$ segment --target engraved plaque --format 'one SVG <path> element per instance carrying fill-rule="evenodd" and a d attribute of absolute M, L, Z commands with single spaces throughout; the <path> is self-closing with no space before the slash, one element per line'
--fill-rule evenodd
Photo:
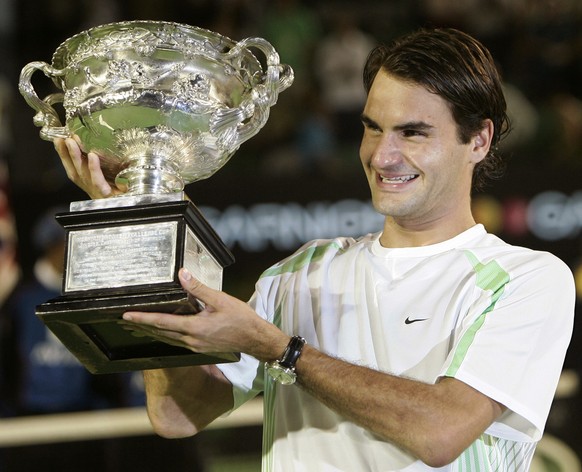
<path fill-rule="evenodd" d="M 69 258 L 65 282 L 65 291 L 70 291 L 142 285 L 146 279 L 149 283 L 172 282 L 176 249 L 173 243 L 176 239 L 178 222 L 165 222 L 71 231 L 69 235 L 68 251 L 75 254 L 76 258 Z"/>

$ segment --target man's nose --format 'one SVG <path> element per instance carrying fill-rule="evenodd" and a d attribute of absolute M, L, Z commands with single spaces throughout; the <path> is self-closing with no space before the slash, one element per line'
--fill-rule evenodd
<path fill-rule="evenodd" d="M 379 168 L 385 168 L 402 162 L 403 156 L 401 147 L 396 136 L 392 134 L 385 134 L 378 142 L 373 152 L 372 159 L 372 165 Z"/>

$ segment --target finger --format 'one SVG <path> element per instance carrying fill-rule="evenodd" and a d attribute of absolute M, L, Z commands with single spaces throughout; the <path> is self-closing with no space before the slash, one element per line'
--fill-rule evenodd
<path fill-rule="evenodd" d="M 125 317 L 121 320 L 118 323 L 124 331 L 126 331 L 137 337 L 151 337 L 164 340 L 167 339 L 180 339 L 184 336 L 182 332 L 168 330 L 153 326 L 134 322 L 137 317 L 139 316 L 137 312 L 128 312 L 128 316 L 135 320 L 130 322 L 125 320 Z"/>
<path fill-rule="evenodd" d="M 88 163 L 88 167 L 90 175 L 92 185 L 100 192 L 102 196 L 106 197 L 112 194 L 112 189 L 110 185 L 107 181 L 102 171 L 100 158 L 97 154 L 90 152 L 87 157 Z"/>
<path fill-rule="evenodd" d="M 65 140 L 66 139 L 60 138 L 56 138 L 53 140 L 53 144 L 59 155 L 64 154 L 68 154 L 68 151 L 66 147 Z"/>
<path fill-rule="evenodd" d="M 68 148 L 64 139 L 59 138 L 54 140 L 54 145 L 57 152 L 62 162 L 64 168 L 68 177 L 72 180 L 76 177 L 76 170 L 72 162 L 70 154 Z"/>
<path fill-rule="evenodd" d="M 143 338 L 147 338 L 162 342 L 164 343 L 186 348 L 189 346 L 183 340 L 184 336 L 180 333 L 169 331 L 164 331 L 133 323 L 129 323 L 124 321 L 119 322 L 123 330 L 127 331 L 132 337 L 143 339 Z"/>
<path fill-rule="evenodd" d="M 201 282 L 193 277 L 191 273 L 183 267 L 179 272 L 179 276 L 182 287 L 197 299 L 204 303 L 207 311 L 213 311 L 212 307 L 219 305 L 224 296 L 224 293 L 213 289 L 205 285 Z"/>
<path fill-rule="evenodd" d="M 130 334 L 134 337 L 140 338 L 147 337 L 151 337 L 151 333 L 147 330 L 141 328 L 140 326 L 133 323 L 124 322 L 120 322 L 121 328 Z"/>
<path fill-rule="evenodd" d="M 68 152 L 70 159 L 76 171 L 76 174 L 80 177 L 82 177 L 84 173 L 83 166 L 83 158 L 82 153 L 76 141 L 71 138 L 66 138 L 65 142 Z"/>
<path fill-rule="evenodd" d="M 170 337 L 175 337 L 175 333 L 181 336 L 187 333 L 186 325 L 187 323 L 187 316 L 183 315 L 174 315 L 167 313 L 128 311 L 121 316 L 124 321 L 129 322 L 133 325 L 152 334 L 163 335 Z"/>

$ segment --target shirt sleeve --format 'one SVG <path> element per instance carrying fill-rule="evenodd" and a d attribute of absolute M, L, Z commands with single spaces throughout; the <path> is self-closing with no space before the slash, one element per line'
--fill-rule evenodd
<path fill-rule="evenodd" d="M 263 389 L 264 376 L 263 371 L 263 364 L 252 357 L 242 353 L 240 361 L 233 363 L 221 364 L 217 366 L 231 383 L 233 388 L 234 405 L 230 413 L 260 393 Z"/>
<path fill-rule="evenodd" d="M 506 412 L 486 431 L 496 436 L 521 441 L 538 441 L 542 435 L 560 375 L 568 345 L 572 336 L 575 295 L 572 273 L 562 261 L 547 253 L 537 253 L 541 256 L 515 264 L 513 268 L 505 269 L 506 278 L 487 285 L 473 311 L 463 322 L 459 335 L 442 371 L 441 376 L 453 377 L 473 387 L 506 407 Z"/>
<path fill-rule="evenodd" d="M 253 357 L 243 353 L 239 361 L 235 362 L 219 364 L 217 366 L 222 372 L 232 385 L 233 389 L 234 404 L 232 409 L 225 415 L 227 415 L 263 391 L 264 379 L 264 368 L 263 364 Z M 265 310 L 260 302 L 261 298 L 258 292 L 255 292 L 248 303 L 259 315 L 266 319 Z"/>

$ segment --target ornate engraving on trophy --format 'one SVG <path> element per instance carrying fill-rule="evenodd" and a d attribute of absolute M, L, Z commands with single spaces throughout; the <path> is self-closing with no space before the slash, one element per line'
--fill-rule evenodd
<path fill-rule="evenodd" d="M 41 128 L 41 138 L 48 139 L 76 135 L 85 152 L 94 151 L 102 157 L 102 166 L 112 180 L 123 170 L 122 183 L 133 173 L 139 177 L 130 177 L 128 192 L 136 194 L 181 191 L 173 181 L 180 179 L 184 185 L 210 176 L 225 164 L 242 143 L 256 134 L 267 121 L 270 107 L 276 103 L 278 94 L 292 83 L 293 75 L 289 67 L 280 63 L 278 55 L 268 42 L 260 38 L 248 38 L 237 43 L 216 33 L 190 26 L 164 22 L 134 21 L 100 26 L 74 36 L 59 46 L 53 56 L 53 65 L 34 61 L 23 68 L 19 88 L 26 101 L 38 112 L 34 120 Z M 51 77 L 64 92 L 39 100 L 31 84 L 31 75 L 39 70 Z M 151 142 L 158 146 L 161 139 L 170 141 L 168 155 L 141 142 L 134 150 L 130 144 L 139 140 L 124 138 L 127 134 L 131 135 L 138 130 L 140 139 L 146 134 L 152 134 Z M 139 180 L 147 180 L 150 173 L 158 174 L 160 185 L 155 190 L 139 184 Z M 63 101 L 66 117 L 64 127 L 53 105 Z M 250 48 L 264 53 L 266 60 L 265 70 Z M 162 173 L 166 172 L 168 166 L 172 185 L 164 187 Z M 180 149 L 179 157 L 171 154 Z"/>

